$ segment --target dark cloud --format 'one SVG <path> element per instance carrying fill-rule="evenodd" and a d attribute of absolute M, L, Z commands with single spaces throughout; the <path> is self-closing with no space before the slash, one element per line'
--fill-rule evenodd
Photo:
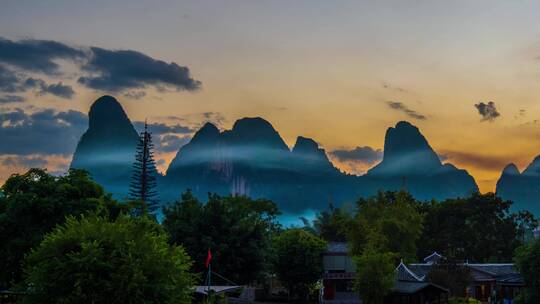
<path fill-rule="evenodd" d="M 502 157 L 490 155 L 486 155 L 470 153 L 458 151 L 443 151 L 442 153 L 446 158 L 446 160 L 457 163 L 460 165 L 470 166 L 483 169 L 492 170 L 500 170 L 512 161 L 507 157 Z"/>
<path fill-rule="evenodd" d="M 362 147 L 357 147 L 351 150 L 342 149 L 335 150 L 329 153 L 341 161 L 353 161 L 360 162 L 368 164 L 372 164 L 382 159 L 383 153 L 380 149 L 374 149 L 368 146 Z"/>
<path fill-rule="evenodd" d="M 427 117 L 409 108 L 404 104 L 400 102 L 390 101 L 388 101 L 387 104 L 389 107 L 395 110 L 403 112 L 411 118 L 420 120 L 424 120 L 428 118 Z"/>
<path fill-rule="evenodd" d="M 10 166 L 30 168 L 44 168 L 48 163 L 48 161 L 42 156 L 9 156 L 5 158 L 4 158 L 1 163 L 5 166 Z"/>
<path fill-rule="evenodd" d="M 35 88 L 38 90 L 38 94 L 42 95 L 47 94 L 51 94 L 60 97 L 68 99 L 72 98 L 75 94 L 75 93 L 72 87 L 68 85 L 65 85 L 61 82 L 54 84 L 48 84 L 44 81 L 40 79 L 28 78 L 25 82 L 25 87 L 30 88 Z"/>
<path fill-rule="evenodd" d="M 146 92 L 142 91 L 130 91 L 125 93 L 122 95 L 128 98 L 138 100 L 143 98 L 146 96 Z"/>
<path fill-rule="evenodd" d="M 179 148 L 189 142 L 191 138 L 191 136 L 180 136 L 167 134 L 160 137 L 158 142 L 156 144 L 156 148 L 158 151 L 167 152 L 174 152 L 179 150 Z"/>
<path fill-rule="evenodd" d="M 88 87 L 99 90 L 116 92 L 128 89 L 139 88 L 144 88 L 150 85 L 160 89 L 167 87 L 179 90 L 186 90 L 191 91 L 199 89 L 202 83 L 192 78 L 191 79 L 189 68 L 177 64 L 173 62 L 169 63 L 155 59 L 137 51 L 129 50 L 109 50 L 96 47 L 91 47 L 92 54 L 88 62 L 82 66 L 82 69 L 93 74 L 79 78 L 78 82 Z"/>
<path fill-rule="evenodd" d="M 81 112 L 70 110 L 68 111 L 58 112 L 52 109 L 43 109 L 32 113 L 28 113 L 21 109 L 16 109 L 9 111 L 3 111 L 0 115 L 0 138 L 2 138 L 2 143 L 0 146 L 0 154 L 17 154 L 21 155 L 40 154 L 61 154 L 65 155 L 73 153 L 77 143 L 80 137 L 87 127 L 87 116 Z"/>
<path fill-rule="evenodd" d="M 71 86 L 67 85 L 65 85 L 61 82 L 60 82 L 56 84 L 51 84 L 43 88 L 42 87 L 42 92 L 51 94 L 57 96 L 69 99 L 73 97 L 75 93 Z"/>
<path fill-rule="evenodd" d="M 13 41 L 6 39 L 0 37 L 0 62 L 12 66 L 25 70 L 35 72 L 40 72 L 48 74 L 55 74 L 59 73 L 59 66 L 56 60 L 61 59 L 74 60 L 84 58 L 87 56 L 85 52 L 62 43 L 54 41 L 29 39 L 25 40 Z"/>
<path fill-rule="evenodd" d="M 17 103 L 25 101 L 25 98 L 21 96 L 8 94 L 6 95 L 0 95 L 0 104 L 7 103 Z"/>
<path fill-rule="evenodd" d="M 202 114 L 204 118 L 206 121 L 204 122 L 211 122 L 219 126 L 223 125 L 222 124 L 227 122 L 227 120 L 224 115 L 219 112 L 214 112 L 208 111 L 210 112 L 203 112 Z"/>
<path fill-rule="evenodd" d="M 163 123 L 153 123 L 148 125 L 148 130 L 152 133 L 153 137 L 153 142 L 155 146 L 156 151 L 165 152 L 171 152 L 176 151 L 182 146 L 188 142 L 192 137 L 186 134 L 191 134 L 196 131 L 190 127 L 185 126 L 178 124 L 174 124 L 170 125 Z M 144 129 L 144 122 L 136 121 L 132 123 L 136 129 L 140 132 Z"/>
<path fill-rule="evenodd" d="M 58 60 L 68 60 L 76 63 L 78 69 L 78 83 L 93 89 L 111 92 L 117 92 L 135 89 L 142 89 L 152 86 L 160 90 L 168 89 L 193 91 L 200 88 L 201 82 L 192 78 L 188 67 L 182 66 L 174 62 L 167 62 L 153 58 L 145 54 L 132 50 L 110 50 L 97 47 L 73 47 L 63 43 L 54 41 L 29 39 L 14 41 L 0 37 L 0 92 L 9 93 L 23 92 L 30 89 L 39 89 L 38 94 L 51 94 L 65 98 L 72 98 L 75 93 L 72 87 L 61 82 L 53 84 L 47 84 L 42 80 L 31 77 L 26 74 L 43 73 L 51 77 L 57 77 L 62 75 L 62 70 Z M 138 99 L 146 96 L 145 91 L 130 91 L 124 94 L 127 98 Z"/>
<path fill-rule="evenodd" d="M 0 90 L 1 92 L 12 93 L 23 91 L 25 89 L 22 86 L 20 78 L 16 76 L 14 72 L 7 68 L 1 65 L 0 66 Z"/>
<path fill-rule="evenodd" d="M 493 121 L 500 116 L 500 113 L 497 111 L 495 103 L 491 101 L 487 103 L 481 102 L 477 104 L 474 105 L 478 112 L 482 117 L 482 121 L 488 121 L 492 122 Z"/>
<path fill-rule="evenodd" d="M 47 84 L 44 80 L 31 77 L 26 78 L 12 70 L 0 65 L 0 92 L 8 93 L 23 92 L 30 90 L 36 90 L 38 95 L 51 94 L 60 97 L 70 99 L 76 94 L 70 85 L 65 85 L 61 82 L 54 84 Z"/>

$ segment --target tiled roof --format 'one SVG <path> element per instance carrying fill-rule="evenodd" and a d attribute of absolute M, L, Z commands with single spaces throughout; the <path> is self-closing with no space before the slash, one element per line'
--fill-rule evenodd
<path fill-rule="evenodd" d="M 396 281 L 392 290 L 393 292 L 405 294 L 413 294 L 429 286 L 432 286 L 445 292 L 448 292 L 448 290 L 442 287 L 435 284 L 424 282 L 412 282 Z"/>
<path fill-rule="evenodd" d="M 469 267 L 495 275 L 501 275 L 505 274 L 518 273 L 518 272 L 515 268 L 514 264 L 467 264 Z"/>
<path fill-rule="evenodd" d="M 494 280 L 511 284 L 522 284 L 523 280 L 519 272 L 515 268 L 514 264 L 465 264 L 471 271 L 471 276 L 474 281 L 492 281 Z M 410 278 L 420 278 L 425 281 L 430 271 L 433 264 L 427 263 L 419 263 L 417 264 L 413 264 L 403 265 L 408 271 L 413 273 L 415 276 L 410 275 L 403 269 L 401 274 L 398 272 L 398 279 L 405 281 L 415 281 Z"/>
<path fill-rule="evenodd" d="M 436 252 L 433 252 L 432 254 L 424 258 L 424 262 L 429 263 L 437 263 L 442 257 L 443 256 Z"/>
<path fill-rule="evenodd" d="M 419 276 L 415 273 L 410 270 L 403 262 L 400 262 L 396 269 L 396 279 L 400 281 L 418 282 L 422 282 L 424 279 L 424 277 Z"/>
<path fill-rule="evenodd" d="M 407 267 L 419 277 L 427 277 L 427 276 L 429 273 L 433 264 L 408 264 Z"/>
<path fill-rule="evenodd" d="M 330 253 L 348 253 L 348 244 L 344 242 L 329 242 L 327 246 L 327 252 Z"/>

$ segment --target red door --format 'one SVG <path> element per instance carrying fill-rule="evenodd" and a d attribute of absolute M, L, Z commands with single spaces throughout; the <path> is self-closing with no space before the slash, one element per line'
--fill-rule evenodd
<path fill-rule="evenodd" d="M 335 297 L 335 285 L 333 280 L 324 279 L 323 281 L 324 291 L 324 300 L 333 300 Z"/>

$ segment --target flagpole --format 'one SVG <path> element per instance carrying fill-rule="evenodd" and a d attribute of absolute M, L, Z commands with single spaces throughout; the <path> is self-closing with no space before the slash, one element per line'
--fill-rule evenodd
<path fill-rule="evenodd" d="M 211 263 L 209 263 L 208 266 L 207 283 L 207 303 L 209 303 L 210 292 L 211 280 Z"/>

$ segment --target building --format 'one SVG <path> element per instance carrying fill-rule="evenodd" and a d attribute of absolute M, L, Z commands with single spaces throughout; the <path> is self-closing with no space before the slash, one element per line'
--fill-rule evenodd
<path fill-rule="evenodd" d="M 442 258 L 441 254 L 435 252 L 419 263 L 406 264 L 402 262 L 396 267 L 396 279 L 391 295 L 384 301 L 389 304 L 444 303 L 448 302 L 449 291 L 446 287 L 428 282 L 428 275 L 432 269 Z M 345 304 L 361 303 L 358 294 L 353 291 L 353 284 L 355 276 L 355 266 L 348 254 L 348 247 L 346 243 L 329 243 L 327 252 L 323 255 L 323 265 L 324 269 L 322 298 L 321 302 Z M 516 270 L 513 264 L 488 264 L 464 263 L 460 265 L 465 267 L 469 270 L 472 282 L 467 291 L 469 296 L 485 302 L 491 297 L 495 296 L 499 299 L 513 299 L 524 285 L 522 277 Z"/>

